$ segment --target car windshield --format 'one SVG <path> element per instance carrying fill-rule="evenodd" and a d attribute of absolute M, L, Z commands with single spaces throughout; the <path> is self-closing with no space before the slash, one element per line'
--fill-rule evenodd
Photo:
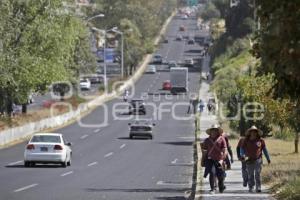
<path fill-rule="evenodd" d="M 80 80 L 80 83 L 84 83 L 88 81 L 86 80 Z"/>
<path fill-rule="evenodd" d="M 34 135 L 30 142 L 35 143 L 43 142 L 52 143 L 61 143 L 61 138 L 59 136 L 45 135 L 36 135 L 35 137 Z"/>

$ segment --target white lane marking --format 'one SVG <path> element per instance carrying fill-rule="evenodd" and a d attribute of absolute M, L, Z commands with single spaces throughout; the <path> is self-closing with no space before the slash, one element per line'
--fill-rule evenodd
<path fill-rule="evenodd" d="M 81 136 L 80 139 L 84 139 L 88 137 L 89 135 L 86 134 L 86 135 Z"/>
<path fill-rule="evenodd" d="M 98 133 L 100 130 L 101 129 L 96 129 L 95 128 L 94 133 Z"/>
<path fill-rule="evenodd" d="M 120 146 L 120 149 L 122 149 L 127 145 L 125 144 L 124 144 Z"/>
<path fill-rule="evenodd" d="M 158 185 L 173 186 L 189 186 L 193 184 L 189 183 L 175 183 L 160 181 L 158 181 L 157 184 Z"/>
<path fill-rule="evenodd" d="M 63 177 L 69 175 L 73 173 L 73 171 L 68 171 L 70 172 L 67 172 L 63 174 L 59 175 Z"/>
<path fill-rule="evenodd" d="M 10 166 L 19 164 L 23 162 L 22 160 L 14 162 L 7 164 Z"/>
<path fill-rule="evenodd" d="M 177 157 L 175 160 L 170 163 L 175 164 L 176 164 L 177 160 L 178 161 Z"/>
<path fill-rule="evenodd" d="M 111 152 L 109 153 L 104 156 L 105 158 L 109 157 L 113 155 L 113 152 Z"/>
<path fill-rule="evenodd" d="M 13 191 L 17 193 L 18 192 L 19 192 L 32 188 L 38 185 L 37 183 L 33 184 L 17 189 Z"/>
<path fill-rule="evenodd" d="M 88 163 L 88 167 L 90 167 L 98 164 L 98 162 L 93 162 L 89 164 Z"/>

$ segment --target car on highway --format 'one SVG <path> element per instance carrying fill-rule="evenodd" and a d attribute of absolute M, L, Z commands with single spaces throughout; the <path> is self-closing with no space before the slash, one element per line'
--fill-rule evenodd
<path fill-rule="evenodd" d="M 194 66 L 194 62 L 193 58 L 186 58 L 185 61 L 185 66 L 189 66 L 187 67 L 192 66 L 190 67 Z"/>
<path fill-rule="evenodd" d="M 91 88 L 91 84 L 90 80 L 86 78 L 87 79 L 81 79 L 80 82 L 80 89 L 83 90 L 90 90 Z"/>
<path fill-rule="evenodd" d="M 157 64 L 162 64 L 163 63 L 163 59 L 161 55 L 159 54 L 155 54 L 152 59 L 152 63 Z"/>
<path fill-rule="evenodd" d="M 130 101 L 129 110 L 129 114 L 141 114 L 146 115 L 146 110 L 145 103 L 143 99 L 133 99 Z"/>
<path fill-rule="evenodd" d="M 150 74 L 155 74 L 157 70 L 156 71 L 156 66 L 154 65 L 148 65 L 145 71 L 145 73 Z"/>
<path fill-rule="evenodd" d="M 189 39 L 187 43 L 189 45 L 194 45 L 195 44 L 195 40 L 193 39 Z"/>
<path fill-rule="evenodd" d="M 188 19 L 188 16 L 186 14 L 182 14 L 184 15 L 181 15 L 181 19 L 184 20 Z"/>
<path fill-rule="evenodd" d="M 176 40 L 178 41 L 182 41 L 183 40 L 183 36 L 179 34 L 179 35 L 176 36 Z"/>
<path fill-rule="evenodd" d="M 137 120 L 136 120 L 132 123 L 128 123 L 129 127 L 129 138 L 131 139 L 139 137 L 153 139 L 153 128 L 155 125 L 156 124 L 151 121 L 153 120 L 147 119 L 139 119 Z"/>
<path fill-rule="evenodd" d="M 163 82 L 162 87 L 163 90 L 171 90 L 171 84 L 170 80 L 167 80 Z"/>
<path fill-rule="evenodd" d="M 185 31 L 186 29 L 182 24 L 179 28 L 179 31 Z"/>
<path fill-rule="evenodd" d="M 90 80 L 91 84 L 95 84 L 103 82 L 103 76 L 97 74 L 93 74 L 89 76 L 88 79 Z"/>
<path fill-rule="evenodd" d="M 168 65 L 169 69 L 174 68 L 172 67 L 177 67 L 177 65 L 176 61 L 169 61 Z"/>
<path fill-rule="evenodd" d="M 26 167 L 35 166 L 36 163 L 47 164 L 60 164 L 64 167 L 70 166 L 72 157 L 71 143 L 66 143 L 65 139 L 64 139 L 62 134 L 58 133 L 35 133 L 31 138 L 26 146 L 24 153 L 24 166 Z"/>

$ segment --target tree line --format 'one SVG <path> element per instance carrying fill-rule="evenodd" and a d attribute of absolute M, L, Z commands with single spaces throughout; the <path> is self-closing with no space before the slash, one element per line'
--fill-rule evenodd
<path fill-rule="evenodd" d="M 294 136 L 295 146 L 295 152 L 298 152 L 298 146 L 300 127 L 300 103 L 299 99 L 300 85 L 299 77 L 300 47 L 300 27 L 299 25 L 300 13 L 299 9 L 300 5 L 300 1 L 291 1 L 269 0 L 264 1 L 246 0 L 240 1 L 238 5 L 230 6 L 230 0 L 212 0 L 206 6 L 206 10 L 201 17 L 212 22 L 225 21 L 225 31 L 217 36 L 211 49 L 214 78 L 213 87 L 221 101 L 226 105 L 225 113 L 227 117 L 235 116 L 238 111 L 238 105 L 245 104 L 249 102 L 256 102 L 264 105 L 264 116 L 261 120 L 255 117 L 262 114 L 258 112 L 252 112 L 253 120 L 247 120 L 242 117 L 238 120 L 234 120 L 230 121 L 231 128 L 242 133 L 249 125 L 256 124 L 262 128 L 266 133 L 273 133 L 275 129 L 289 134 L 292 132 Z M 259 111 L 258 107 L 253 106 L 249 108 Z M 213 31 L 217 32 L 219 27 L 213 26 L 216 27 Z"/>

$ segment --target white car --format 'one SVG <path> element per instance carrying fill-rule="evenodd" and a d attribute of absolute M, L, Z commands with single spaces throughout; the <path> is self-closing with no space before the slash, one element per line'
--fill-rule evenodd
<path fill-rule="evenodd" d="M 33 166 L 37 163 L 47 164 L 50 163 L 60 164 L 64 167 L 72 165 L 71 164 L 72 152 L 71 147 L 71 143 L 66 143 L 62 135 L 58 133 L 37 133 L 32 136 L 30 140 L 26 146 L 24 154 L 24 166 L 27 167 Z"/>
<path fill-rule="evenodd" d="M 149 73 L 154 74 L 156 73 L 156 66 L 154 65 L 148 65 L 146 70 L 145 73 Z"/>
<path fill-rule="evenodd" d="M 152 63 L 158 64 L 162 64 L 163 63 L 163 59 L 161 55 L 159 54 L 155 54 L 152 59 Z"/>
<path fill-rule="evenodd" d="M 152 123 L 152 120 L 146 119 L 140 119 L 135 121 L 132 123 L 127 124 L 130 126 L 129 131 L 130 129 L 129 138 L 132 139 L 135 137 L 146 137 L 150 139 L 153 139 L 153 128 L 155 125 L 155 123 Z"/>
<path fill-rule="evenodd" d="M 189 58 L 185 59 L 185 65 L 189 66 L 193 66 L 194 64 L 194 60 L 192 58 Z"/>
<path fill-rule="evenodd" d="M 90 90 L 91 88 L 91 81 L 90 83 L 89 79 L 81 79 L 80 82 L 80 89 L 85 90 Z"/>

